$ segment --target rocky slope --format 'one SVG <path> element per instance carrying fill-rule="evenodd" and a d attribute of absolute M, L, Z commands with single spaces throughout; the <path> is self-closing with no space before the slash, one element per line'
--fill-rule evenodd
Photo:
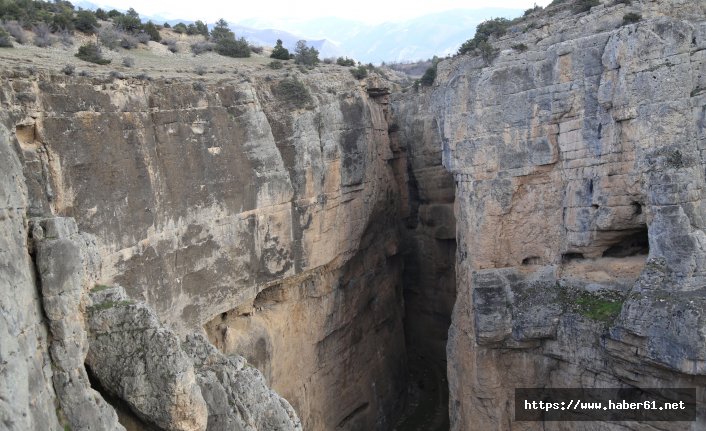
<path fill-rule="evenodd" d="M 517 387 L 704 387 L 706 354 L 703 328 L 706 311 L 703 292 L 706 257 L 704 178 L 706 131 L 706 3 L 678 1 L 606 2 L 578 15 L 560 4 L 510 30 L 508 36 L 491 42 L 502 50 L 490 65 L 480 57 L 464 56 L 442 63 L 431 97 L 443 144 L 444 163 L 456 181 L 457 254 L 456 273 L 458 293 L 449 334 L 448 365 L 451 429 L 565 429 L 561 423 L 513 423 L 513 390 Z M 706 423 L 703 392 L 698 392 L 697 423 L 660 424 L 656 429 L 702 429 Z M 614 429 L 615 424 L 574 423 L 570 429 Z M 622 21 L 627 12 L 640 12 L 642 20 L 631 25 Z M 638 424 L 624 423 L 625 429 L 644 429 Z"/>

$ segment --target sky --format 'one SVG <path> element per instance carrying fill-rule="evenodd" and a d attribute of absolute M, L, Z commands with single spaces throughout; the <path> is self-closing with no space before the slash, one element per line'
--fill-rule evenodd
<path fill-rule="evenodd" d="M 382 0 L 350 0 L 346 1 L 328 0 L 251 0 L 247 1 L 199 0 L 153 0 L 147 1 L 125 0 L 88 0 L 101 7 L 113 7 L 125 10 L 133 6 L 141 15 L 162 16 L 168 19 L 203 20 L 207 22 L 213 22 L 222 17 L 231 23 L 247 19 L 256 19 L 260 21 L 271 20 L 275 22 L 285 19 L 301 20 L 306 18 L 333 17 L 344 18 L 371 24 L 394 21 L 399 21 L 437 12 L 454 9 L 506 8 L 513 9 L 525 9 L 533 7 L 534 3 L 545 7 L 551 0 L 425 0 L 388 1 Z"/>

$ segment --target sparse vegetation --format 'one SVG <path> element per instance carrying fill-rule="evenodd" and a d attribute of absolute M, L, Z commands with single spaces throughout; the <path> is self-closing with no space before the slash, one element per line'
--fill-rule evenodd
<path fill-rule="evenodd" d="M 341 66 L 355 66 L 355 60 L 352 59 L 347 57 L 338 57 L 335 63 Z"/>
<path fill-rule="evenodd" d="M 117 49 L 120 45 L 121 37 L 120 33 L 111 27 L 105 27 L 99 32 L 98 39 L 101 44 L 109 49 L 113 50 Z"/>
<path fill-rule="evenodd" d="M 217 42 L 216 47 L 216 52 L 221 55 L 231 57 L 238 58 L 242 58 L 249 57 L 251 52 L 250 47 L 246 40 L 243 38 L 238 39 L 222 39 Z"/>
<path fill-rule="evenodd" d="M 359 80 L 365 78 L 368 74 L 368 70 L 365 66 L 361 65 L 356 68 L 354 68 L 350 69 L 352 74 L 355 78 Z"/>
<path fill-rule="evenodd" d="M 60 32 L 58 38 L 60 42 L 64 47 L 68 47 L 73 46 L 74 43 L 73 38 L 70 32 L 65 30 Z"/>
<path fill-rule="evenodd" d="M 314 66 L 319 63 L 319 51 L 313 47 L 308 47 L 305 40 L 299 40 L 296 45 L 295 51 L 294 55 L 295 63 L 304 65 L 309 66 Z"/>
<path fill-rule="evenodd" d="M 74 23 L 75 29 L 87 34 L 93 34 L 98 27 L 98 22 L 95 14 L 88 10 L 82 10 L 76 13 L 76 17 Z"/>
<path fill-rule="evenodd" d="M 532 8 L 525 10 L 523 16 L 526 17 L 536 12 L 543 10 L 544 9 L 540 6 L 535 4 L 536 5 Z"/>
<path fill-rule="evenodd" d="M 274 48 L 270 56 L 271 58 L 281 60 L 290 60 L 290 54 L 287 49 L 283 47 L 283 43 L 281 39 L 278 39 Z"/>
<path fill-rule="evenodd" d="M 100 46 L 94 43 L 89 42 L 83 45 L 79 48 L 78 53 L 74 55 L 80 59 L 89 62 L 102 65 L 108 64 L 112 61 L 110 59 L 106 59 L 102 57 Z"/>
<path fill-rule="evenodd" d="M 113 23 L 115 27 L 123 31 L 128 32 L 135 32 L 139 31 L 142 27 L 141 21 L 138 13 L 131 7 L 125 14 L 121 14 L 113 18 Z"/>
<path fill-rule="evenodd" d="M 274 60 L 267 65 L 270 67 L 270 68 L 276 70 L 281 69 L 283 68 L 283 64 L 282 61 Z"/>
<path fill-rule="evenodd" d="M 101 284 L 96 284 L 90 291 L 93 293 L 95 293 L 109 289 L 112 286 Z"/>
<path fill-rule="evenodd" d="M 600 4 L 600 0 L 576 0 L 573 5 L 572 9 L 574 13 L 581 13 L 590 11 L 590 9 Z"/>
<path fill-rule="evenodd" d="M 22 27 L 15 21 L 5 22 L 4 26 L 5 30 L 14 38 L 17 43 L 21 44 L 25 44 L 28 40 Z"/>
<path fill-rule="evenodd" d="M 626 25 L 635 23 L 640 22 L 642 18 L 641 14 L 631 12 L 626 14 L 623 17 L 623 25 Z"/>
<path fill-rule="evenodd" d="M 0 25 L 0 47 L 5 48 L 12 48 L 13 46 L 9 33 L 2 27 Z"/>
<path fill-rule="evenodd" d="M 491 45 L 488 41 L 483 41 L 478 44 L 477 49 L 487 66 L 498 56 L 499 50 Z"/>
<path fill-rule="evenodd" d="M 478 50 L 483 42 L 488 43 L 488 40 L 492 37 L 500 37 L 505 34 L 510 23 L 510 21 L 504 18 L 496 18 L 482 22 L 476 28 L 476 32 L 473 38 L 465 41 L 459 49 L 458 54 L 464 54 Z"/>
<path fill-rule="evenodd" d="M 177 40 L 170 39 L 168 40 L 162 41 L 161 43 L 165 45 L 170 52 L 174 53 L 178 52 Z"/>
<path fill-rule="evenodd" d="M 191 45 L 191 51 L 194 55 L 198 55 L 207 52 L 213 51 L 216 45 L 212 42 L 204 41 L 199 41 L 201 42 L 196 42 Z"/>
<path fill-rule="evenodd" d="M 607 297 L 601 297 L 597 295 L 583 294 L 576 300 L 576 304 L 578 307 L 578 312 L 585 317 L 599 321 L 607 322 L 612 320 L 620 314 L 623 304 L 621 300 L 617 298 Z"/>
<path fill-rule="evenodd" d="M 211 32 L 211 39 L 215 44 L 215 51 L 219 54 L 225 56 L 239 58 L 249 57 L 251 52 L 250 47 L 246 40 L 244 38 L 236 39 L 234 33 L 229 29 L 228 24 L 224 19 L 220 19 L 216 24 L 214 28 Z"/>
<path fill-rule="evenodd" d="M 129 68 L 134 66 L 135 61 L 133 57 L 127 56 L 122 59 L 122 65 Z"/>
<path fill-rule="evenodd" d="M 120 40 L 120 46 L 125 49 L 128 50 L 133 49 L 137 47 L 139 42 L 137 38 L 129 34 L 123 34 L 122 38 Z"/>
<path fill-rule="evenodd" d="M 422 76 L 419 81 L 421 85 L 428 86 L 432 85 L 436 78 L 437 72 L 438 58 L 434 56 L 434 60 L 432 62 L 432 66 L 429 67 Z"/>
<path fill-rule="evenodd" d="M 303 108 L 311 104 L 312 100 L 310 93 L 304 84 L 299 80 L 292 78 L 287 78 L 280 81 L 273 89 L 274 94 L 283 100 L 298 108 Z"/>
<path fill-rule="evenodd" d="M 33 27 L 34 38 L 33 42 L 35 46 L 42 47 L 50 47 L 53 43 L 53 38 L 49 26 L 45 23 L 42 22 Z"/>

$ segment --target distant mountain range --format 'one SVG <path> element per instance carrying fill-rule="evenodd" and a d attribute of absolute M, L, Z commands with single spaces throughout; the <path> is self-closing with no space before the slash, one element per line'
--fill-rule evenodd
<path fill-rule="evenodd" d="M 238 37 L 244 37 L 253 44 L 263 46 L 273 46 L 277 39 L 281 39 L 286 48 L 293 49 L 297 41 L 302 39 L 319 50 L 321 58 L 343 56 L 351 57 L 364 63 L 397 62 L 413 61 L 431 58 L 435 55 L 442 56 L 455 53 L 462 43 L 473 36 L 477 25 L 484 20 L 495 17 L 513 18 L 521 15 L 523 11 L 519 9 L 485 8 L 481 9 L 459 9 L 446 11 L 397 22 L 389 22 L 371 25 L 356 21 L 332 17 L 298 20 L 247 19 L 236 22 L 229 21 L 231 28 Z M 156 23 L 168 22 L 172 25 L 179 22 L 191 23 L 195 20 L 185 20 L 165 19 L 164 17 L 140 15 L 145 20 L 150 19 Z M 94 9 L 98 6 L 87 1 L 79 1 L 75 5 L 88 9 Z"/>

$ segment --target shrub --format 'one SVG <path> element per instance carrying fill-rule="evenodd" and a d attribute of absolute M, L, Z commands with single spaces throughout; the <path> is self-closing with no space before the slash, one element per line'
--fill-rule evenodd
<path fill-rule="evenodd" d="M 334 64 L 336 60 L 335 58 L 331 57 L 327 57 L 322 60 L 324 64 Z"/>
<path fill-rule="evenodd" d="M 197 42 L 192 44 L 191 46 L 191 50 L 194 55 L 197 55 L 214 50 L 215 44 L 211 42 L 201 41 L 202 42 Z"/>
<path fill-rule="evenodd" d="M 115 9 L 111 9 L 107 14 L 110 19 L 112 19 L 123 16 L 123 13 Z"/>
<path fill-rule="evenodd" d="M 290 78 L 286 78 L 281 81 L 273 88 L 275 95 L 297 108 L 303 108 L 310 104 L 312 100 L 310 93 L 302 82 L 296 79 Z"/>
<path fill-rule="evenodd" d="M 167 47 L 170 52 L 175 53 L 178 51 L 177 41 L 172 39 L 162 42 L 167 46 Z"/>
<path fill-rule="evenodd" d="M 211 33 L 211 38 L 214 42 L 218 43 L 218 41 L 224 39 L 231 40 L 235 39 L 234 33 L 230 30 L 228 24 L 225 20 L 221 18 L 216 23 Z"/>
<path fill-rule="evenodd" d="M 150 35 L 146 33 L 144 31 L 137 34 L 136 38 L 139 43 L 144 44 L 146 45 L 151 39 Z"/>
<path fill-rule="evenodd" d="M 295 60 L 295 63 L 304 65 L 309 66 L 314 66 L 319 63 L 318 52 L 314 47 L 308 47 L 305 40 L 299 40 L 296 45 L 294 56 Z"/>
<path fill-rule="evenodd" d="M 631 24 L 639 22 L 642 18 L 641 14 L 630 12 L 632 13 L 628 13 L 623 16 L 623 25 Z"/>
<path fill-rule="evenodd" d="M 14 38 L 17 43 L 24 44 L 28 42 L 28 39 L 22 27 L 15 21 L 11 21 L 4 24 L 5 30 Z"/>
<path fill-rule="evenodd" d="M 48 13 L 46 16 L 38 17 L 40 21 L 51 25 L 51 31 L 57 31 L 64 30 L 73 31 L 75 27 L 74 24 L 73 11 L 65 9 L 52 15 Z"/>
<path fill-rule="evenodd" d="M 221 55 L 231 57 L 239 58 L 250 57 L 250 47 L 247 42 L 244 38 L 236 39 L 228 39 L 224 38 L 217 41 L 216 46 L 216 52 Z"/>
<path fill-rule="evenodd" d="M 139 42 L 137 38 L 128 34 L 123 34 L 122 38 L 120 40 L 120 46 L 125 49 L 128 50 L 133 49 L 137 47 Z"/>
<path fill-rule="evenodd" d="M 436 77 L 437 73 L 437 62 L 434 62 L 433 65 L 426 69 L 425 73 L 423 75 L 420 79 L 420 84 L 424 86 L 431 86 L 433 83 Z"/>
<path fill-rule="evenodd" d="M 84 33 L 89 34 L 93 34 L 98 25 L 96 14 L 88 10 L 82 10 L 77 12 L 76 17 L 74 21 L 74 25 L 76 29 Z"/>
<path fill-rule="evenodd" d="M 355 60 L 352 59 L 347 57 L 338 57 L 335 63 L 341 66 L 355 66 Z"/>
<path fill-rule="evenodd" d="M 152 79 L 147 73 L 143 72 L 135 76 L 136 79 L 143 80 L 151 81 Z"/>
<path fill-rule="evenodd" d="M 122 65 L 129 68 L 130 67 L 134 66 L 135 61 L 133 57 L 127 56 L 122 58 Z"/>
<path fill-rule="evenodd" d="M 543 9 L 541 6 L 537 5 L 533 6 L 535 7 L 525 10 L 523 16 L 526 17 L 530 15 L 535 12 L 541 11 Z"/>
<path fill-rule="evenodd" d="M 263 47 L 259 46 L 250 46 L 251 53 L 252 52 L 258 54 L 262 54 L 263 50 L 264 50 Z"/>
<path fill-rule="evenodd" d="M 12 48 L 13 46 L 9 33 L 5 31 L 3 27 L 0 26 L 0 47 L 5 48 Z"/>
<path fill-rule="evenodd" d="M 270 56 L 272 58 L 282 60 L 290 60 L 290 54 L 287 49 L 283 47 L 283 43 L 281 39 L 278 39 L 274 48 Z"/>
<path fill-rule="evenodd" d="M 197 66 L 194 71 L 197 75 L 202 76 L 206 73 L 206 68 L 202 66 Z"/>
<path fill-rule="evenodd" d="M 109 18 L 108 13 L 104 10 L 101 8 L 97 8 L 95 12 L 95 17 L 100 20 L 105 21 L 107 21 Z"/>
<path fill-rule="evenodd" d="M 510 23 L 510 21 L 504 18 L 497 18 L 489 20 L 483 22 L 476 27 L 476 32 L 473 38 L 468 40 L 462 44 L 458 51 L 459 54 L 464 54 L 477 51 L 483 42 L 487 42 L 492 37 L 500 37 L 505 34 Z"/>
<path fill-rule="evenodd" d="M 359 80 L 364 78 L 367 77 L 368 73 L 368 69 L 364 66 L 361 65 L 356 68 L 349 69 L 354 77 Z"/>
<path fill-rule="evenodd" d="M 577 0 L 574 4 L 572 9 L 574 13 L 578 13 L 587 12 L 593 7 L 598 6 L 601 2 L 598 0 Z"/>
<path fill-rule="evenodd" d="M 114 51 L 120 44 L 121 38 L 121 34 L 111 27 L 105 27 L 99 32 L 98 39 L 101 44 Z"/>
<path fill-rule="evenodd" d="M 512 49 L 518 52 L 524 52 L 528 50 L 528 48 L 526 44 L 520 43 L 521 44 L 516 44 L 512 45 Z"/>
<path fill-rule="evenodd" d="M 112 60 L 103 58 L 101 51 L 100 46 L 94 43 L 89 42 L 79 47 L 78 53 L 74 55 L 80 59 L 85 61 L 103 65 L 109 64 Z"/>
<path fill-rule="evenodd" d="M 173 30 L 174 31 L 179 34 L 181 34 L 186 33 L 187 29 L 187 28 L 186 24 L 182 23 L 178 23 L 174 25 Z"/>
<path fill-rule="evenodd" d="M 50 47 L 53 43 L 53 38 L 49 27 L 46 23 L 42 22 L 32 28 L 35 35 L 33 41 L 35 46 L 42 47 Z"/>
<path fill-rule="evenodd" d="M 59 40 L 61 44 L 65 47 L 69 47 L 74 45 L 72 34 L 66 30 L 65 30 L 59 33 Z"/>
<path fill-rule="evenodd" d="M 270 68 L 275 70 L 284 68 L 283 67 L 283 63 L 281 61 L 273 60 L 268 65 Z"/>
<path fill-rule="evenodd" d="M 161 36 L 157 27 L 152 21 L 148 21 L 143 27 L 143 31 L 147 34 L 149 35 L 150 39 L 156 42 L 160 42 L 161 40 Z"/>
<path fill-rule="evenodd" d="M 499 50 L 493 47 L 488 41 L 483 41 L 479 43 L 478 48 L 477 48 L 481 56 L 487 65 L 491 63 L 498 56 Z"/>
<path fill-rule="evenodd" d="M 116 28 L 129 32 L 135 32 L 141 29 L 142 25 L 140 20 L 139 15 L 132 7 L 126 13 L 126 14 L 113 18 L 113 22 Z"/>
<path fill-rule="evenodd" d="M 64 67 L 62 70 L 63 73 L 67 75 L 73 75 L 75 71 L 75 66 L 68 64 L 64 66 Z"/>
<path fill-rule="evenodd" d="M 200 20 L 197 20 L 194 24 L 195 30 L 196 28 L 196 33 L 194 34 L 200 34 L 207 38 L 209 37 L 209 32 L 208 28 L 206 24 Z"/>

